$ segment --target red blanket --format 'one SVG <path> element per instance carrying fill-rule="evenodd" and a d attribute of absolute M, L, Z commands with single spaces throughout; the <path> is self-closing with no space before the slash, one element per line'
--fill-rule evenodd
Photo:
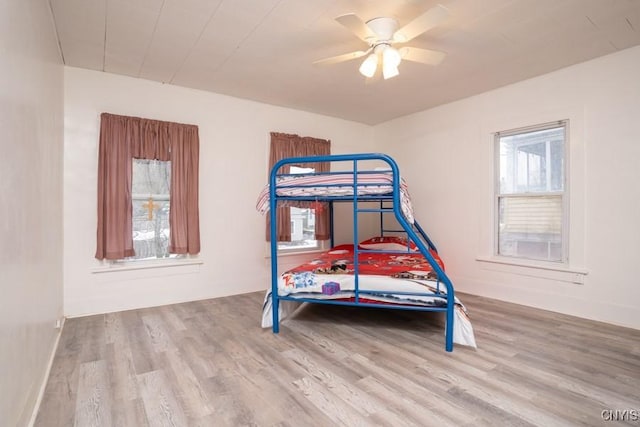
<path fill-rule="evenodd" d="M 358 274 L 381 275 L 408 279 L 415 278 L 426 278 L 435 279 L 436 276 L 426 258 L 419 253 L 364 253 L 359 251 L 358 256 Z M 291 273 L 312 272 L 318 274 L 353 274 L 355 270 L 354 263 L 354 248 L 352 244 L 337 246 L 327 252 L 322 253 L 316 258 L 287 272 Z M 431 254 L 444 271 L 444 264 L 436 252 L 431 250 Z"/>

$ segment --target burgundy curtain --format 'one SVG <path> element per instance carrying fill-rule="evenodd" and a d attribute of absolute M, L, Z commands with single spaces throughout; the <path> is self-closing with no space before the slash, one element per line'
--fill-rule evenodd
<path fill-rule="evenodd" d="M 311 137 L 300 137 L 299 135 L 271 132 L 271 140 L 269 166 L 269 173 L 278 161 L 285 158 L 309 156 L 330 155 L 330 141 Z M 290 207 L 278 207 L 276 230 L 277 229 L 277 241 L 291 241 Z M 330 238 L 328 204 L 323 202 L 321 209 L 316 209 L 316 214 L 315 236 L 316 240 L 326 240 Z M 329 172 L 330 164 L 326 162 L 318 162 L 295 165 L 299 167 L 314 168 L 316 172 Z M 270 217 L 267 215 L 266 240 L 270 241 Z M 279 173 L 289 173 L 289 165 L 282 167 Z"/>
<path fill-rule="evenodd" d="M 200 249 L 198 201 L 199 145 L 198 126 L 102 113 L 101 118 L 98 171 L 98 214 L 96 258 L 114 260 L 133 256 L 131 183 L 133 158 L 171 161 L 171 176 L 170 239 L 169 252 L 180 254 L 198 254 Z"/>

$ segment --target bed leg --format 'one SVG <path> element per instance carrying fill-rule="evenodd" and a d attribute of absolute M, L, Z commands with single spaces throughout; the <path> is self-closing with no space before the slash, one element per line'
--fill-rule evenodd
<path fill-rule="evenodd" d="M 454 312 L 453 314 L 454 307 L 449 307 L 446 313 L 446 320 L 445 339 L 446 343 L 445 344 L 445 348 L 447 352 L 453 352 L 453 332 Z"/>
<path fill-rule="evenodd" d="M 272 329 L 273 333 L 279 333 L 279 299 L 277 296 L 274 298 L 272 293 L 272 324 L 273 322 Z"/>

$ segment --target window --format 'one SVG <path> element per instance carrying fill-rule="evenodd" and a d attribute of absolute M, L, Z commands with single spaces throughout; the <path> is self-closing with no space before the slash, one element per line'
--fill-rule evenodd
<path fill-rule="evenodd" d="M 565 262 L 567 258 L 566 189 L 565 179 L 566 171 L 566 147 L 567 121 L 562 121 L 495 134 L 496 166 L 496 223 L 495 250 L 498 255 L 528 259 L 558 262 Z"/>
<path fill-rule="evenodd" d="M 291 241 L 278 241 L 278 248 L 286 250 L 301 250 L 316 249 L 320 247 L 320 241 L 315 239 L 315 208 L 306 208 L 290 207 L 291 225 Z M 305 168 L 290 166 L 290 174 L 302 174 L 315 172 L 315 168 Z"/>
<path fill-rule="evenodd" d="M 102 113 L 101 117 L 98 165 L 96 259 L 114 261 L 154 257 L 166 257 L 168 239 L 168 253 L 197 255 L 200 251 L 198 199 L 199 143 L 198 126 Z M 143 253 L 136 255 L 134 248 L 134 236 L 139 246 L 144 248 Z M 171 232 L 165 222 L 167 214 Z M 136 195 L 136 207 L 131 193 Z M 174 208 L 169 209 L 169 197 Z M 137 217 L 134 224 L 134 210 Z"/>
<path fill-rule="evenodd" d="M 169 254 L 169 246 L 170 228 L 169 221 L 170 201 L 171 161 L 166 161 L 139 159 L 133 159 L 132 172 L 132 204 L 133 208 L 132 221 L 132 233 L 135 255 L 126 259 L 135 260 L 176 257 Z"/>
<path fill-rule="evenodd" d="M 330 231 L 329 210 L 327 203 L 305 202 L 296 202 L 291 206 L 279 206 L 271 214 L 275 214 L 276 221 L 274 238 L 278 243 L 277 248 L 285 252 L 321 248 L 330 238 Z M 271 132 L 269 160 L 269 173 L 279 160 L 287 158 L 300 157 L 325 156 L 330 155 L 330 141 L 311 137 L 303 137 L 293 134 Z M 328 162 L 308 162 L 294 166 L 290 164 L 280 169 L 277 173 L 328 173 L 330 166 Z M 266 241 L 271 242 L 271 215 L 266 220 Z"/>

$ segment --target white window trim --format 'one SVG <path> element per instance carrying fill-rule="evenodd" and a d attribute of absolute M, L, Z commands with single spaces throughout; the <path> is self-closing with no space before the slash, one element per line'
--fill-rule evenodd
<path fill-rule="evenodd" d="M 196 255 L 194 256 L 183 256 L 176 258 L 166 258 L 150 259 L 132 260 L 112 262 L 108 261 L 102 261 L 101 266 L 93 268 L 91 271 L 92 274 L 125 271 L 151 269 L 197 265 L 203 264 L 203 260 Z"/>
<path fill-rule="evenodd" d="M 566 118 L 558 120 L 544 122 L 539 124 L 512 128 L 510 130 L 493 132 L 492 137 L 493 160 L 492 164 L 493 174 L 493 201 L 492 212 L 493 224 L 491 236 L 493 249 L 492 257 L 477 257 L 477 261 L 493 262 L 501 264 L 510 264 L 516 266 L 534 267 L 557 271 L 567 271 L 576 272 L 584 271 L 579 269 L 575 270 L 570 270 L 570 217 L 569 213 L 570 189 L 568 177 L 570 176 L 570 119 Z M 528 132 L 553 128 L 560 125 L 564 126 L 564 159 L 563 192 L 550 192 L 530 194 L 526 193 L 514 193 L 506 195 L 501 194 L 499 190 L 499 141 L 500 137 L 522 134 Z M 498 233 L 499 225 L 499 203 L 500 197 L 526 196 L 536 197 L 537 196 L 562 195 L 562 253 L 560 261 L 551 261 L 504 255 L 499 254 L 499 237 Z"/>
<path fill-rule="evenodd" d="M 279 248 L 277 255 L 278 257 L 285 256 L 291 256 L 309 254 L 317 253 L 321 253 L 327 251 L 330 247 L 330 240 L 320 240 L 318 246 L 313 248 L 304 249 L 296 248 L 287 249 Z M 271 259 L 271 246 L 270 242 L 266 242 L 265 251 L 265 258 Z"/>
<path fill-rule="evenodd" d="M 549 279 L 557 281 L 572 283 L 581 285 L 584 284 L 584 279 L 589 273 L 586 269 L 573 267 L 555 262 L 548 262 L 507 257 L 489 257 L 477 256 L 476 261 L 482 266 L 486 265 L 487 269 L 500 272 L 532 277 Z"/>

